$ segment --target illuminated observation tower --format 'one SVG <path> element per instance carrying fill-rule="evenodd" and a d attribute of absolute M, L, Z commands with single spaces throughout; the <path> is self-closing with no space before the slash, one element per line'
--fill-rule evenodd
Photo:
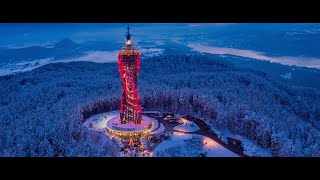
<path fill-rule="evenodd" d="M 129 25 L 127 29 L 126 40 L 126 45 L 121 47 L 120 53 L 119 51 L 118 56 L 118 64 L 120 75 L 122 80 L 123 92 L 120 107 L 120 120 L 121 124 L 126 124 L 132 122 L 135 124 L 140 124 L 142 121 L 141 108 L 137 88 L 137 79 L 140 67 L 140 55 L 136 47 L 132 45 L 131 40 L 131 35 L 129 31 Z"/>

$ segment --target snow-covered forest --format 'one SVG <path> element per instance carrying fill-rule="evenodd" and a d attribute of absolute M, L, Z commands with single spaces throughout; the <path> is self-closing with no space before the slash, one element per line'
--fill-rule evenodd
<path fill-rule="evenodd" d="M 316 89 L 296 87 L 274 80 L 266 73 L 254 70 L 238 68 L 231 64 L 205 55 L 193 55 L 191 56 L 164 56 L 152 57 L 141 60 L 141 71 L 138 78 L 138 90 L 144 110 L 152 110 L 169 111 L 201 117 L 209 124 L 218 129 L 229 129 L 234 133 L 246 136 L 262 146 L 271 150 L 273 156 L 320 156 L 320 92 Z M 98 146 L 89 138 L 81 127 L 84 119 L 101 112 L 118 109 L 122 90 L 117 64 L 113 63 L 71 62 L 50 64 L 28 72 L 0 77 L 0 156 L 113 156 L 116 146 L 112 141 L 105 142 L 103 146 Z"/>

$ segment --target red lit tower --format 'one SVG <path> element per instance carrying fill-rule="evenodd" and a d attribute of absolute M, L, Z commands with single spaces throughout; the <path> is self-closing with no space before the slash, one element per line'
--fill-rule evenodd
<path fill-rule="evenodd" d="M 140 124 L 142 120 L 141 109 L 137 89 L 137 79 L 140 67 L 140 55 L 135 46 L 131 45 L 131 35 L 129 32 L 129 25 L 127 29 L 126 40 L 126 45 L 121 47 L 120 53 L 118 53 L 118 63 L 120 75 L 122 80 L 123 92 L 120 107 L 120 123 L 125 124 L 131 122 L 136 124 Z"/>

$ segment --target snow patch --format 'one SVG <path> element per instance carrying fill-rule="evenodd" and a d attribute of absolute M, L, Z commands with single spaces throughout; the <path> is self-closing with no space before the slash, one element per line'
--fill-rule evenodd
<path fill-rule="evenodd" d="M 251 50 L 246 50 L 230 48 L 219 47 L 209 46 L 198 44 L 193 44 L 191 43 L 187 45 L 194 50 L 192 51 L 197 51 L 201 53 L 206 53 L 222 55 L 231 55 L 249 58 L 268 61 L 282 64 L 287 65 L 294 65 L 302 67 L 316 68 L 320 68 L 320 58 L 304 57 L 296 57 L 288 56 L 276 57 L 266 56 L 263 52 L 259 52 Z"/>
<path fill-rule="evenodd" d="M 17 73 L 19 72 L 23 72 L 32 70 L 41 66 L 51 63 L 53 59 L 52 57 L 49 58 L 39 59 L 32 61 L 22 61 L 14 63 L 3 65 L 5 66 L 0 67 L 0 76 Z"/>
<path fill-rule="evenodd" d="M 194 132 L 200 129 L 196 124 L 191 121 L 181 118 L 181 120 L 183 123 L 183 124 L 175 126 L 174 129 L 174 130 L 184 132 Z"/>
<path fill-rule="evenodd" d="M 237 139 L 241 141 L 242 141 L 243 146 L 244 150 L 244 154 L 250 156 L 271 157 L 271 152 L 265 149 L 253 142 L 247 138 L 237 134 L 234 134 L 227 129 L 220 131 L 214 128 L 210 128 L 219 136 L 220 136 L 221 140 L 227 143 L 227 137 L 229 137 Z"/>
<path fill-rule="evenodd" d="M 83 126 L 93 130 L 101 132 L 105 132 L 105 130 L 107 126 L 107 122 L 112 119 L 119 115 L 120 112 L 118 111 L 110 111 L 112 112 L 107 112 L 96 115 L 89 118 L 86 121 L 83 125 Z M 91 128 L 90 125 L 90 124 L 92 124 Z"/>
<path fill-rule="evenodd" d="M 208 157 L 237 157 L 239 156 L 230 151 L 219 144 L 213 140 L 207 137 L 201 135 L 181 133 L 179 132 L 174 132 L 171 137 L 171 139 L 160 143 L 154 151 L 154 157 L 198 157 L 201 153 Z"/>
<path fill-rule="evenodd" d="M 287 79 L 291 79 L 292 77 L 292 75 L 290 71 L 289 73 L 288 73 L 281 75 L 282 78 Z"/>
<path fill-rule="evenodd" d="M 157 48 L 142 48 L 144 49 L 140 49 L 139 51 L 141 54 L 142 55 L 147 57 L 158 56 L 162 54 L 163 54 L 164 50 L 165 49 Z"/>
<path fill-rule="evenodd" d="M 149 135 L 159 134 L 163 132 L 164 132 L 165 128 L 163 124 L 161 123 L 160 122 L 160 127 L 157 129 L 149 133 Z"/>
<path fill-rule="evenodd" d="M 158 40 L 154 42 L 156 43 L 154 44 L 159 45 L 165 45 L 164 41 L 160 40 Z"/>

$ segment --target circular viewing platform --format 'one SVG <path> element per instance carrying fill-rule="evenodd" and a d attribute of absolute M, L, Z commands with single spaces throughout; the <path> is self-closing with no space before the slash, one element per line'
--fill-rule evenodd
<path fill-rule="evenodd" d="M 155 124 L 151 119 L 145 116 L 142 116 L 142 120 L 141 124 L 135 124 L 132 122 L 130 122 L 126 124 L 121 124 L 120 120 L 120 116 L 116 116 L 108 121 L 106 124 L 106 128 L 108 132 L 116 135 L 117 136 L 144 136 L 148 134 L 148 132 L 152 130 Z"/>

